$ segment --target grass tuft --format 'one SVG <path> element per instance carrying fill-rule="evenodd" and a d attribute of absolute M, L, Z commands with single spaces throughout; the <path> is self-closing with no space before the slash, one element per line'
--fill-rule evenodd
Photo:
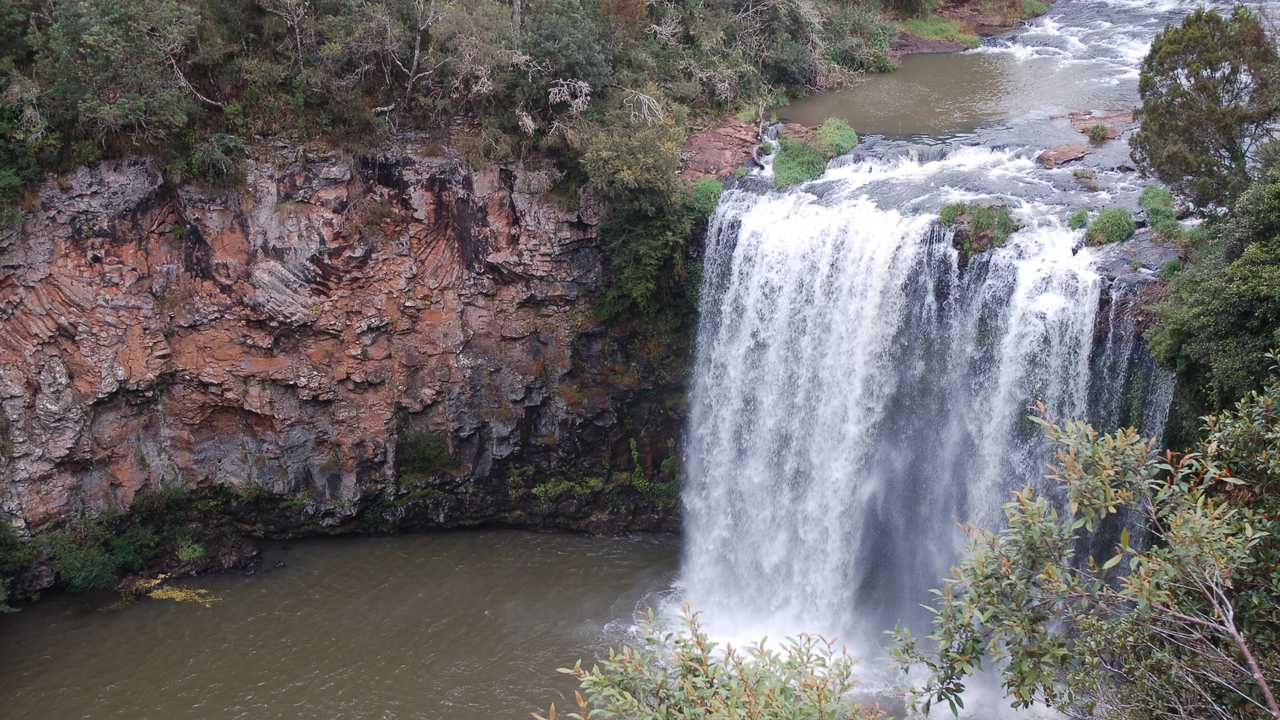
<path fill-rule="evenodd" d="M 978 47 L 979 43 L 978 37 L 974 34 L 966 32 L 961 24 L 954 20 L 950 20 L 937 15 L 931 15 L 923 18 L 913 18 L 902 21 L 901 26 L 905 32 L 922 38 L 954 42 L 970 48 Z"/>

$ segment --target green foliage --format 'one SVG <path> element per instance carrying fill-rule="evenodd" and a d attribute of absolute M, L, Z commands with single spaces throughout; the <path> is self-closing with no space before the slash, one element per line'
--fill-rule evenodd
<path fill-rule="evenodd" d="M 1176 216 L 1176 212 L 1173 206 L 1174 198 L 1168 190 L 1160 186 L 1150 185 L 1143 189 L 1139 199 L 1139 205 L 1144 209 L 1149 224 L 1157 236 L 1167 241 L 1178 242 L 1185 240 L 1185 233 Z"/>
<path fill-rule="evenodd" d="M 960 251 L 962 264 L 966 262 L 968 257 L 995 247 L 1004 247 L 1009 237 L 1020 228 L 1007 208 L 1000 206 L 988 206 L 975 203 L 949 203 L 941 209 L 939 219 L 942 224 L 955 230 L 955 238 Z"/>
<path fill-rule="evenodd" d="M 782 137 L 778 140 L 778 150 L 773 162 L 774 182 L 776 187 L 780 188 L 802 183 L 819 177 L 826 169 L 827 157 L 821 150 L 803 141 Z"/>
<path fill-rule="evenodd" d="M 651 213 L 670 203 L 678 190 L 679 153 L 686 136 L 681 108 L 668 104 L 660 118 L 652 122 L 631 118 L 625 109 L 619 109 L 611 114 L 605 125 L 591 135 L 582 159 L 583 166 L 592 183 L 613 206 L 624 206 Z"/>
<path fill-rule="evenodd" d="M 1173 259 L 1166 263 L 1161 268 L 1160 273 L 1163 280 L 1167 282 L 1171 281 L 1178 273 L 1181 269 L 1182 265 L 1181 261 L 1177 259 Z"/>
<path fill-rule="evenodd" d="M 33 543 L 19 539 L 7 519 L 0 519 L 0 614 L 11 610 L 7 604 L 9 599 L 12 580 L 20 572 L 33 560 L 35 555 Z"/>
<path fill-rule="evenodd" d="M 186 563 L 193 562 L 207 556 L 207 550 L 203 545 L 189 538 L 185 538 L 180 541 L 176 550 L 176 556 L 179 561 Z"/>
<path fill-rule="evenodd" d="M 848 153 L 858 145 L 859 139 L 857 132 L 841 119 L 829 116 L 815 132 L 815 143 L 818 149 L 830 158 Z"/>
<path fill-rule="evenodd" d="M 73 592 L 80 592 L 110 588 L 122 573 L 138 571 L 159 554 L 161 541 L 154 529 L 133 519 L 117 515 L 107 514 L 62 530 L 42 539 L 48 549 L 51 565 L 64 585 Z"/>
<path fill-rule="evenodd" d="M 823 25 L 823 34 L 825 41 L 825 57 L 833 64 L 852 71 L 885 72 L 892 70 L 893 62 L 890 56 L 890 46 L 895 34 L 891 25 L 885 22 L 874 3 L 856 3 L 836 3 L 834 11 Z"/>
<path fill-rule="evenodd" d="M 1162 363 L 1177 370 L 1181 382 L 1207 410 L 1222 407 L 1265 378 L 1267 366 L 1262 353 L 1280 344 L 1280 226 L 1280 180 L 1272 180 L 1254 185 L 1239 198 L 1230 217 L 1217 229 L 1217 240 L 1192 257 L 1171 284 L 1167 299 L 1153 308 L 1160 322 L 1147 333 L 1152 351 Z"/>
<path fill-rule="evenodd" d="M 397 472 L 402 479 L 425 479 L 443 472 L 448 472 L 456 468 L 457 462 L 452 454 L 447 436 L 443 433 L 421 430 L 411 430 L 401 433 L 397 441 L 396 452 Z"/>
<path fill-rule="evenodd" d="M 1206 418 L 1203 437 L 1192 453 L 1155 457 L 1153 443 L 1129 428 L 1102 436 L 1084 423 L 1039 421 L 1059 450 L 1049 476 L 1066 490 L 1070 513 L 1063 517 L 1046 497 L 1027 487 L 1005 506 L 1008 527 L 998 532 L 974 531 L 966 558 L 941 590 L 936 591 L 933 649 L 925 650 L 908 632 L 899 630 L 896 654 L 904 668 L 924 667 L 928 679 L 911 693 L 916 705 L 957 704 L 967 678 L 989 661 L 1002 674 L 1006 695 L 1015 708 L 1042 703 L 1069 716 L 1131 719 L 1259 717 L 1279 713 L 1270 690 L 1280 683 L 1280 585 L 1274 571 L 1280 554 L 1280 378 L 1276 376 L 1262 393 L 1251 392 L 1231 411 Z M 1099 529 L 1127 508 L 1155 538 L 1149 544 L 1137 543 L 1127 525 L 1106 561 L 1077 557 L 1079 532 Z"/>
<path fill-rule="evenodd" d="M 1113 207 L 1101 211 L 1088 226 L 1086 233 L 1086 242 L 1091 245 L 1101 245 L 1125 241 L 1132 237 L 1136 231 L 1136 224 L 1131 214 L 1127 209 Z"/>
<path fill-rule="evenodd" d="M 117 578 L 117 564 L 102 543 L 101 538 L 94 536 L 78 536 L 68 533 L 54 539 L 51 543 L 51 565 L 61 581 L 73 592 L 82 592 L 112 587 Z"/>
<path fill-rule="evenodd" d="M 712 177 L 704 177 L 695 181 L 690 188 L 688 201 L 690 209 L 705 216 L 711 215 L 714 211 L 724 190 L 723 184 L 718 180 Z"/>
<path fill-rule="evenodd" d="M 883 0 L 886 7 L 894 11 L 907 16 L 923 16 L 935 12 L 940 4 L 940 0 Z"/>
<path fill-rule="evenodd" d="M 1138 205 L 1149 213 L 1163 209 L 1172 209 L 1174 201 L 1172 194 L 1166 189 L 1158 185 L 1147 185 L 1140 194 Z"/>
<path fill-rule="evenodd" d="M 652 613 L 638 619 L 635 641 L 614 650 L 588 670 L 579 661 L 574 667 L 559 670 L 579 681 L 578 711 L 565 716 L 579 720 L 589 717 L 635 720 L 665 720 L 671 718 L 700 718 L 730 720 L 758 718 L 832 719 L 859 720 L 876 717 L 878 713 L 858 707 L 848 698 L 854 686 L 854 661 L 828 641 L 804 635 L 785 641 L 780 648 L 766 646 L 763 641 L 744 649 L 718 647 L 702 630 L 697 616 L 686 609 L 681 632 L 665 632 L 655 624 Z M 546 717 L 557 717 L 554 706 Z"/>
<path fill-rule="evenodd" d="M 953 20 L 934 15 L 904 20 L 901 24 L 903 30 L 910 34 L 921 38 L 953 42 L 971 48 L 978 46 L 979 40 L 976 35 L 966 32 L 958 21 Z"/>
<path fill-rule="evenodd" d="M 607 40 L 598 10 L 600 3 L 575 0 L 543 0 L 530 4 L 527 19 L 521 30 L 521 41 L 525 51 L 537 61 L 548 67 L 550 77 L 584 81 L 594 89 L 602 89 L 609 83 L 613 71 L 612 44 Z"/>
<path fill-rule="evenodd" d="M 1023 18 L 1031 18 L 1046 14 L 1049 10 L 1049 5 L 1041 0 L 1022 0 L 1021 5 L 1021 14 Z"/>
<path fill-rule="evenodd" d="M 1138 115 L 1142 125 L 1131 142 L 1138 164 L 1203 208 L 1228 205 L 1249 183 L 1253 169 L 1259 165 L 1259 153 L 1272 137 L 1273 121 L 1280 106 L 1280 58 L 1255 14 L 1239 5 L 1227 19 L 1214 11 L 1198 10 L 1187 16 L 1179 27 L 1169 27 L 1157 35 L 1143 65 L 1138 89 L 1143 103 Z"/>
<path fill-rule="evenodd" d="M 170 163 L 167 169 L 176 182 L 193 181 L 215 186 L 229 185 L 239 179 L 239 164 L 247 149 L 245 143 L 236 135 L 225 133 L 213 133 L 196 142 L 187 155 Z"/>
<path fill-rule="evenodd" d="M 596 475 L 579 478 L 556 477 L 546 482 L 535 485 L 530 491 L 538 501 L 540 506 L 545 510 L 549 510 L 555 501 L 568 496 L 579 499 L 586 499 L 604 489 L 604 480 Z"/>
<path fill-rule="evenodd" d="M 1088 136 L 1091 144 L 1096 145 L 1101 145 L 1106 143 L 1109 138 L 1109 129 L 1106 125 L 1100 124 L 1096 124 L 1088 127 Z"/>
<path fill-rule="evenodd" d="M 1069 215 L 1067 223 L 1069 229 L 1076 230 L 1080 230 L 1086 228 L 1088 224 L 1088 210 L 1081 208 L 1074 211 Z"/>

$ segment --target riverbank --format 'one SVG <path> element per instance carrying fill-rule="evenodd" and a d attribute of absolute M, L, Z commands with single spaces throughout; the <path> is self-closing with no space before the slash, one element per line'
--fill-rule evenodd
<path fill-rule="evenodd" d="M 897 32 L 890 46 L 891 53 L 896 57 L 918 54 L 953 53 L 977 47 L 981 38 L 1002 35 L 1049 11 L 1051 0 L 944 0 L 933 13 L 925 17 L 902 19 L 897 24 Z"/>

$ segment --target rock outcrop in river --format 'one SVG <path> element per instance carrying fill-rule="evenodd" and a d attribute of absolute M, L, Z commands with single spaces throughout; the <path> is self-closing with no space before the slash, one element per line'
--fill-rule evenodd
<path fill-rule="evenodd" d="M 221 191 L 166 184 L 152 161 L 133 159 L 90 166 L 42 187 L 22 226 L 0 231 L 0 513 L 24 532 L 57 525 L 77 515 L 127 506 L 143 488 L 194 487 L 220 483 L 281 497 L 303 526 L 338 531 L 363 514 L 389 524 L 446 525 L 485 522 L 609 529 L 658 526 L 668 520 L 670 505 L 639 492 L 671 479 L 658 476 L 680 427 L 681 372 L 657 375 L 646 359 L 628 351 L 628 338 L 601 326 L 591 308 L 604 276 L 598 226 L 601 209 L 588 192 L 562 192 L 556 171 L 496 166 L 477 171 L 417 147 L 358 159 L 325 150 L 279 147 L 275 156 L 248 162 L 243 188 Z M 396 453 L 407 437 L 434 449 L 434 465 L 397 474 Z"/>

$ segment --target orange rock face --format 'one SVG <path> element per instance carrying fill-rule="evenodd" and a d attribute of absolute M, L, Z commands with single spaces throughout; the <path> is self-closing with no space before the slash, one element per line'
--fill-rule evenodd
<path fill-rule="evenodd" d="M 1085 144 L 1072 143 L 1059 146 L 1046 150 L 1038 156 L 1039 162 L 1047 168 L 1053 168 L 1082 159 L 1090 153 L 1090 147 Z"/>
<path fill-rule="evenodd" d="M 686 160 L 682 175 L 685 179 L 694 180 L 704 177 L 729 175 L 750 158 L 750 150 L 758 141 L 758 133 L 755 124 L 742 122 L 732 118 L 728 118 L 713 127 L 690 136 L 685 146 Z"/>
<path fill-rule="evenodd" d="M 1106 139 L 1115 139 L 1119 137 L 1127 130 L 1135 126 L 1133 111 L 1122 111 L 1106 113 L 1094 113 L 1090 111 L 1069 113 L 1067 117 L 1073 129 L 1087 136 L 1095 126 L 1101 126 L 1105 129 Z"/>
<path fill-rule="evenodd" d="M 556 172 L 507 167 L 471 172 L 450 160 L 409 151 L 361 159 L 292 150 L 248 163 L 245 186 L 229 192 L 169 186 L 145 159 L 101 163 L 44 186 L 22 226 L 0 231 L 0 517 L 26 532 L 57 524 L 80 512 L 126 507 L 141 489 L 223 483 L 296 498 L 313 524 L 339 526 L 351 519 L 369 494 L 405 492 L 395 473 L 396 437 L 409 430 L 442 434 L 458 469 L 431 480 L 442 504 L 432 509 L 442 525 L 515 517 L 506 469 L 518 461 L 533 467 L 592 467 L 608 473 L 620 442 L 619 408 L 635 401 L 633 390 L 614 384 L 609 367 L 627 364 L 592 320 L 591 301 L 604 273 L 596 227 L 601 209 L 584 192 L 576 210 L 567 210 L 546 195 L 559 180 Z"/>

